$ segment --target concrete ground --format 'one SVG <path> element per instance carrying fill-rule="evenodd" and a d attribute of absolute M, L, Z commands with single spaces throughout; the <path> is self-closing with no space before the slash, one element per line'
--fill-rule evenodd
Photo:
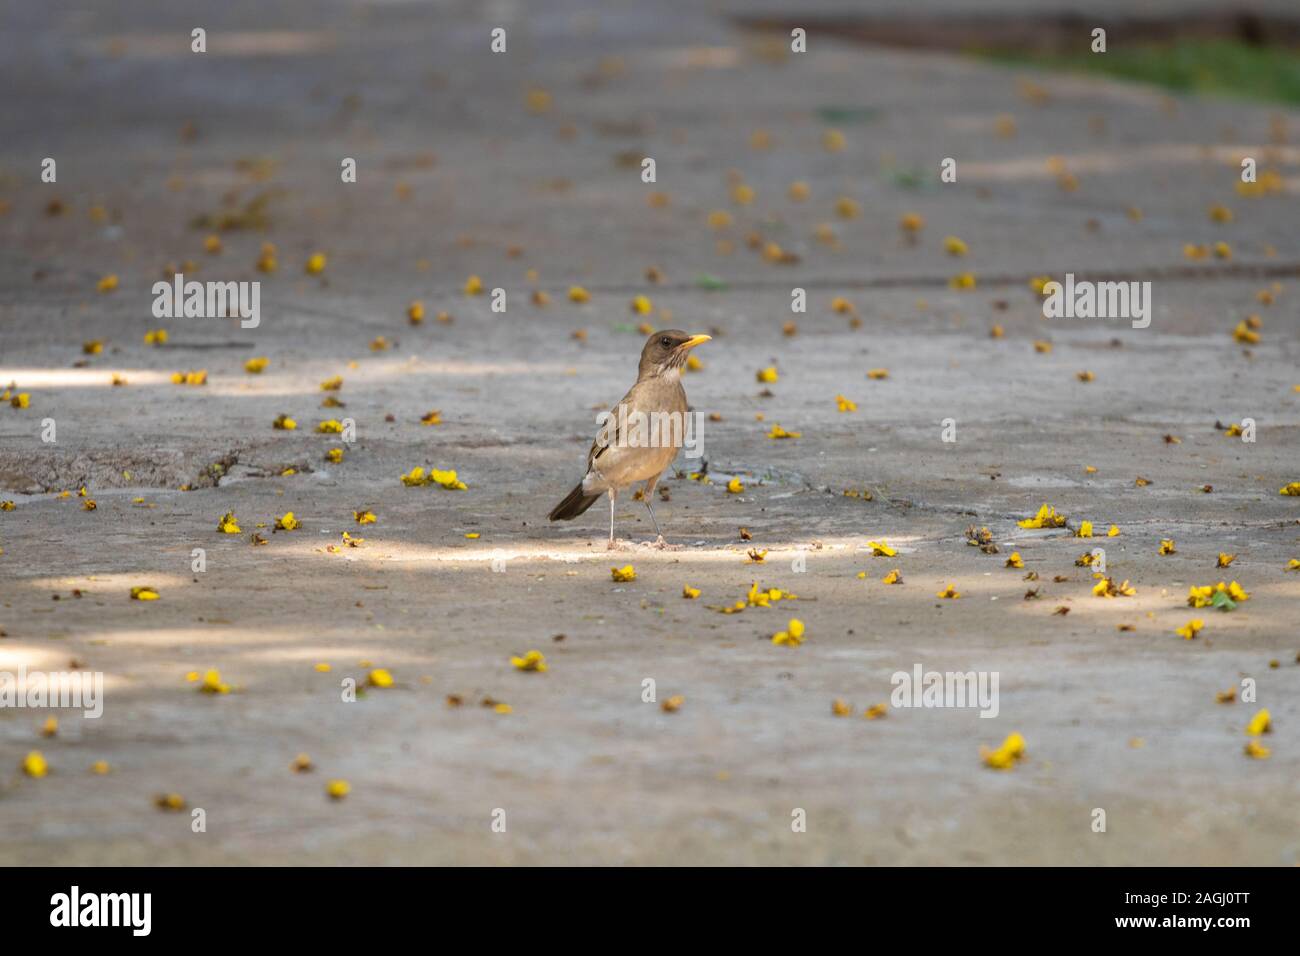
<path fill-rule="evenodd" d="M 242 3 L 207 5 L 129 1 L 112 6 L 6 4 L 0 59 L 5 96 L 0 154 L 0 384 L 30 395 L 30 407 L 0 409 L 0 593 L 0 670 L 103 672 L 105 714 L 0 708 L 0 863 L 312 863 L 1282 864 L 1300 863 L 1300 573 L 1300 499 L 1277 493 L 1300 476 L 1300 256 L 1295 227 L 1300 114 L 1277 106 L 1186 98 L 1100 79 L 1021 73 L 946 54 L 880 49 L 813 33 L 799 55 L 699 4 Z M 606 553 L 604 503 L 569 524 L 545 516 L 580 476 L 597 415 L 632 384 L 645 323 L 713 334 L 685 388 L 705 422 L 708 481 L 683 457 L 656 512 L 676 550 L 657 551 L 641 504 L 619 502 L 620 553 Z M 1066 274 L 1153 282 L 1153 323 L 1044 318 L 1030 278 Z M 261 280 L 261 326 L 214 318 L 154 319 L 151 284 L 180 268 L 197 280 Z M 999 674 L 1000 711 L 892 708 L 884 720 L 861 717 L 912 667 Z M 1104 600 L 1075 558 L 1096 545 L 1136 594 Z M 1188 587 L 1237 580 L 1252 596 L 1232 612 L 1186 607 Z M 1240 155 L 1281 174 L 1281 191 L 1254 198 L 1235 189 Z M 798 600 L 723 615 L 754 582 L 795 592 Z M 1246 757 L 1244 725 L 1262 707 L 1273 715 L 1268 760 Z M 1027 757 L 1005 772 L 984 767 L 979 753 L 1019 731 Z M 456 469 L 468 491 L 402 485 L 414 466 Z M 341 682 L 387 669 L 396 683 L 344 703 Z M 506 312 L 461 290 L 471 274 L 506 292 Z M 1045 502 L 1070 519 L 1058 530 L 1019 529 Z M 203 695 L 186 675 L 218 668 L 231 693 Z M 685 700 L 675 713 L 641 700 L 644 680 Z M 354 419 L 356 442 L 314 432 L 319 420 Z M 1187 259 L 1182 247 L 1223 241 L 1232 258 Z M 807 626 L 800 648 L 770 642 L 795 616 Z M 1215 702 L 1246 677 L 1257 684 L 1257 702 Z M 516 671 L 511 655 L 542 650 L 546 673 Z M 988 526 L 998 554 L 967 545 L 968 526 Z M 1235 343 L 1232 329 L 1254 313 L 1260 342 Z M 40 780 L 17 769 L 31 749 L 49 762 Z M 1258 425 L 1253 444 L 1223 434 L 1246 417 Z M 277 246 L 277 272 L 255 270 L 263 242 Z M 172 385 L 171 374 L 206 369 L 206 386 Z M 897 225 L 910 212 L 926 221 L 911 243 Z M 188 52 L 192 27 L 207 28 L 209 53 Z M 487 51 L 494 25 L 507 27 L 507 53 Z M 957 183 L 937 182 L 942 158 L 958 160 Z M 1119 537 L 1071 538 L 1082 520 Z M 162 793 L 182 795 L 186 813 L 155 808 Z M 291 510 L 302 527 L 273 534 L 270 524 Z M 790 313 L 793 287 L 808 291 L 807 314 Z M 342 158 L 358 160 L 357 183 L 339 181 Z M 57 159 L 57 184 L 39 182 L 44 157 Z M 1196 616 L 1206 624 L 1194 641 L 1174 633 Z M 643 156 L 656 158 L 657 184 L 640 181 Z M 962 259 L 944 253 L 949 234 L 970 246 Z M 224 214 L 221 254 L 203 249 Z M 732 202 L 737 180 L 755 191 L 749 206 Z M 731 226 L 710 230 L 709 211 L 729 210 Z M 325 796 L 333 779 L 351 783 L 344 801 Z M 232 510 L 243 533 L 215 530 Z M 772 263 L 766 242 L 799 259 Z M 802 437 L 770 440 L 774 423 Z"/>

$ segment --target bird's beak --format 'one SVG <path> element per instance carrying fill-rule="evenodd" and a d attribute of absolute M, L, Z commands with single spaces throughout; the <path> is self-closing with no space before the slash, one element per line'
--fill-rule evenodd
<path fill-rule="evenodd" d="M 696 334 L 679 346 L 682 351 L 688 350 L 711 340 L 711 336 L 704 334 Z"/>

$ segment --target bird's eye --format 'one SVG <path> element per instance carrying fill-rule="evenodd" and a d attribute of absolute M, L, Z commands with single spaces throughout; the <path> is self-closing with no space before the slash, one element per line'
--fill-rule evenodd
<path fill-rule="evenodd" d="M 671 340 L 667 337 L 663 337 L 660 341 L 661 346 L 667 348 L 671 346 Z"/>

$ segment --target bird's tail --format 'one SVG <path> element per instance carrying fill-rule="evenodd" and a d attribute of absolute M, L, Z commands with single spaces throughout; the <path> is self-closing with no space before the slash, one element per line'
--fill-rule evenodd
<path fill-rule="evenodd" d="M 582 514 L 592 506 L 601 496 L 604 492 L 597 492 L 593 494 L 585 492 L 581 482 L 549 513 L 549 521 L 570 520 Z"/>

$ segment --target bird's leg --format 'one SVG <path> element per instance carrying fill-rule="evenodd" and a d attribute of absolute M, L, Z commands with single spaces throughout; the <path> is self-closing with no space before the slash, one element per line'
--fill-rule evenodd
<path fill-rule="evenodd" d="M 616 547 L 615 535 L 614 537 L 616 489 L 612 487 L 608 491 L 610 506 L 610 526 L 607 550 L 614 550 Z"/>
<path fill-rule="evenodd" d="M 647 480 L 642 493 L 644 501 L 651 517 L 657 537 L 655 543 L 655 547 L 662 548 L 666 547 L 666 542 L 663 535 L 653 510 L 652 503 L 653 494 L 658 481 L 658 477 Z"/>

